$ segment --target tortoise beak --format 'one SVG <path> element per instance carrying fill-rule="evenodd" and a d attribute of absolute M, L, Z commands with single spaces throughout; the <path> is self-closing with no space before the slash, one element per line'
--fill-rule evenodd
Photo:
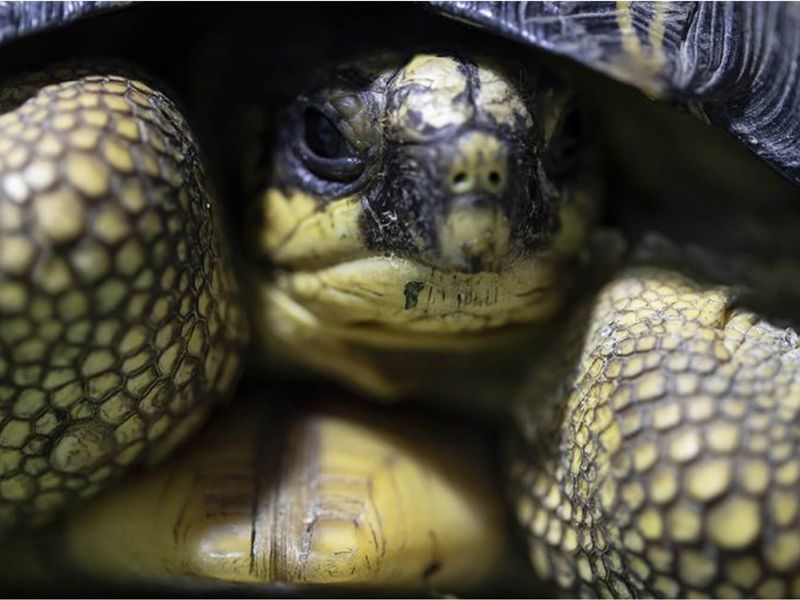
<path fill-rule="evenodd" d="M 498 266 L 509 252 L 511 230 L 505 194 L 508 181 L 508 146 L 497 137 L 483 131 L 469 131 L 458 138 L 455 142 L 444 184 L 445 210 L 438 232 L 438 253 L 440 266 L 448 270 L 457 270 L 474 272 Z"/>
<path fill-rule="evenodd" d="M 524 146 L 520 139 L 505 137 L 486 124 L 475 127 L 467 127 L 429 143 L 404 145 L 397 148 L 396 164 L 413 166 L 413 176 L 398 177 L 403 203 L 409 207 L 402 220 L 411 241 L 408 253 L 422 262 L 442 270 L 472 273 L 483 271 L 500 271 L 510 260 L 524 249 L 525 241 L 517 238 L 518 231 L 514 226 L 515 215 L 521 214 L 521 208 L 530 203 L 528 182 L 531 170 L 524 159 Z M 411 175 L 412 167 L 399 169 Z"/>

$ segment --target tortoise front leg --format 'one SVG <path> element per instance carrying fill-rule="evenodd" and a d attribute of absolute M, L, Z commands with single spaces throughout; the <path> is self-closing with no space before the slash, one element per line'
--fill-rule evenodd
<path fill-rule="evenodd" d="M 342 392 L 315 393 L 295 388 L 282 392 L 270 389 L 270 402 L 264 402 L 263 391 L 244 392 L 230 409 L 169 462 L 129 478 L 83 507 L 60 526 L 7 547 L 0 562 L 14 562 L 16 568 L 0 577 L 4 585 L 29 590 L 34 583 L 44 592 L 65 584 L 121 591 L 178 589 L 283 594 L 290 589 L 296 594 L 318 593 L 374 593 L 379 590 L 408 594 L 497 589 L 528 593 L 530 582 L 509 543 L 509 529 L 492 457 L 491 436 L 473 425 L 450 418 L 427 417 L 404 407 L 373 406 L 361 399 L 344 404 Z"/>
<path fill-rule="evenodd" d="M 513 470 L 518 515 L 529 536 L 532 562 L 540 575 L 556 579 L 561 586 L 588 596 L 736 597 L 800 595 L 800 427 L 800 348 L 795 330 L 776 326 L 748 309 L 736 306 L 729 288 L 706 284 L 668 268 L 637 266 L 623 271 L 607 284 L 580 318 L 585 322 L 567 344 L 575 351 L 558 372 L 566 377 L 553 388 L 553 364 L 537 370 L 520 404 L 519 421 L 525 451 L 515 459 Z"/>
<path fill-rule="evenodd" d="M 12 526 L 42 522 L 63 507 L 97 492 L 132 463 L 155 460 L 202 421 L 212 400 L 230 392 L 239 370 L 238 348 L 244 336 L 243 318 L 237 305 L 236 289 L 216 222 L 218 209 L 208 194 L 198 152 L 185 120 L 166 96 L 137 81 L 104 70 L 92 75 L 76 68 L 31 76 L 0 88 L 0 294 L 0 532 Z"/>

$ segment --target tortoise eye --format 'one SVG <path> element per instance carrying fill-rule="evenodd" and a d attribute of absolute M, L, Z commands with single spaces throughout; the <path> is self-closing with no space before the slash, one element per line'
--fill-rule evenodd
<path fill-rule="evenodd" d="M 306 146 L 320 158 L 342 158 L 352 154 L 346 140 L 331 120 L 320 111 L 312 108 L 306 110 L 304 117 Z"/>
<path fill-rule="evenodd" d="M 308 169 L 317 176 L 330 181 L 343 182 L 351 182 L 357 179 L 364 169 L 364 162 L 348 142 L 333 122 L 320 110 L 313 108 L 307 108 L 303 115 L 303 138 L 305 150 L 302 154 L 303 161 Z"/>

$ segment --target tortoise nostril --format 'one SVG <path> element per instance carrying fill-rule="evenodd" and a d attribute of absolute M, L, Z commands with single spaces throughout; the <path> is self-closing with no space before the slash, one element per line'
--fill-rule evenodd
<path fill-rule="evenodd" d="M 464 171 L 457 171 L 453 176 L 451 181 L 452 183 L 451 187 L 454 193 L 463 193 L 469 191 L 471 187 L 471 183 L 468 174 Z"/>
<path fill-rule="evenodd" d="M 502 177 L 499 172 L 495 171 L 491 171 L 488 176 L 488 180 L 490 184 L 494 187 L 499 187 L 502 181 Z"/>

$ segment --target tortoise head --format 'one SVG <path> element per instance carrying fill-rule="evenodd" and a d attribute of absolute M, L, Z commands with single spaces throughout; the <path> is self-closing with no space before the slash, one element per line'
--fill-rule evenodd
<path fill-rule="evenodd" d="M 259 249 L 275 267 L 275 278 L 268 284 L 270 306 L 281 305 L 280 329 L 298 320 L 314 328 L 388 347 L 429 347 L 435 339 L 463 344 L 465 336 L 545 319 L 558 308 L 569 279 L 565 264 L 576 256 L 591 215 L 590 178 L 582 167 L 586 146 L 577 138 L 581 116 L 569 91 L 541 79 L 505 71 L 489 62 L 442 55 L 418 55 L 408 60 L 388 59 L 374 60 L 341 68 L 291 105 L 278 127 L 270 186 L 260 198 Z"/>

